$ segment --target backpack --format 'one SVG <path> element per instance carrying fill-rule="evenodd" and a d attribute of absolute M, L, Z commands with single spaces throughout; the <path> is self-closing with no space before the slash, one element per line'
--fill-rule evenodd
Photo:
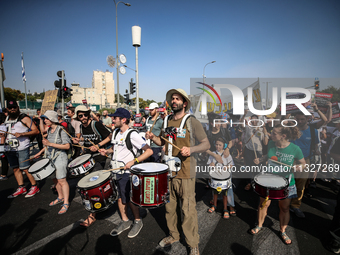
<path fill-rule="evenodd" d="M 142 154 L 143 152 L 143 150 L 138 148 L 136 154 L 133 149 L 133 145 L 132 145 L 130 137 L 132 132 L 137 132 L 138 134 L 137 130 L 132 129 L 128 129 L 128 132 L 125 139 L 125 143 L 128 150 L 133 154 L 134 158 L 136 158 Z M 116 139 L 116 135 L 117 136 L 120 129 L 115 129 L 113 133 L 113 138 Z"/>
<path fill-rule="evenodd" d="M 18 118 L 18 122 L 19 120 L 22 124 L 28 128 L 28 132 L 32 131 L 31 127 L 32 127 L 33 120 L 32 117 L 31 117 L 28 115 L 24 113 L 20 113 L 19 117 Z M 22 119 L 26 117 L 29 117 L 31 120 L 31 124 L 29 128 L 22 120 Z"/>
<path fill-rule="evenodd" d="M 70 119 L 68 119 L 65 121 L 67 124 L 68 133 L 73 137 L 75 137 L 75 130 L 71 123 L 72 120 Z"/>

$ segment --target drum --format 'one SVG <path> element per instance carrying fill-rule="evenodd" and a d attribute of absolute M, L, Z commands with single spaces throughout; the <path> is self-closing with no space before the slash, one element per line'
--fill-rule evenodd
<path fill-rule="evenodd" d="M 263 173 L 265 174 L 259 174 L 255 176 L 253 181 L 252 184 L 254 191 L 259 195 L 264 198 L 269 197 L 269 199 L 274 199 L 279 200 L 287 198 L 288 194 L 288 186 L 289 184 L 287 179 L 279 175 L 272 174 L 268 173 Z"/>
<path fill-rule="evenodd" d="M 100 171 L 96 171 L 85 176 L 78 182 L 77 187 L 78 191 L 81 196 L 83 204 L 86 210 L 90 212 L 95 213 L 103 211 L 111 207 L 118 198 L 117 185 L 113 179 L 114 175 L 110 172 Z"/>
<path fill-rule="evenodd" d="M 71 161 L 68 165 L 68 170 L 72 178 L 73 177 L 80 177 L 84 175 L 89 173 L 91 171 L 95 164 L 95 160 L 92 158 L 91 154 L 84 154 Z"/>
<path fill-rule="evenodd" d="M 210 172 L 209 173 L 211 178 L 209 182 L 209 186 L 214 189 L 216 189 L 219 187 L 223 190 L 228 189 L 230 188 L 232 184 L 231 179 L 231 175 L 229 171 L 212 171 Z"/>
<path fill-rule="evenodd" d="M 165 203 L 169 202 L 169 189 L 168 184 L 170 177 L 169 167 L 165 164 L 159 163 L 142 163 L 137 165 L 132 166 L 130 170 L 130 183 L 131 187 L 130 194 L 131 202 L 136 205 L 142 207 L 150 209 L 159 207 L 165 205 Z"/>
<path fill-rule="evenodd" d="M 5 145 L 5 142 L 7 134 L 8 133 L 0 132 L 0 153 L 4 153 L 6 151 L 7 147 L 7 145 Z M 7 127 L 3 125 L 1 125 L 0 128 L 1 131 L 7 131 Z"/>
<path fill-rule="evenodd" d="M 33 164 L 28 170 L 29 173 L 32 174 L 32 175 L 36 181 L 39 181 L 46 178 L 52 174 L 56 169 L 54 165 L 50 159 L 46 158 L 45 158 L 43 159 L 42 159 Z"/>

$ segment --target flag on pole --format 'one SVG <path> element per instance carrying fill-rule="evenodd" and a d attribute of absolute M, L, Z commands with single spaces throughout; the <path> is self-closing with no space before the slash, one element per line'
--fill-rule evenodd
<path fill-rule="evenodd" d="M 26 82 L 25 71 L 24 64 L 23 55 L 23 51 L 21 57 L 22 71 L 22 78 L 24 82 Z"/>

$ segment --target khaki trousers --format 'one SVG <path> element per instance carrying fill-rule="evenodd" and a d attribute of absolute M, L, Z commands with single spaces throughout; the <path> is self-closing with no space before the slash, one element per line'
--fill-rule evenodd
<path fill-rule="evenodd" d="M 294 208 L 300 208 L 302 201 L 306 184 L 308 180 L 309 174 L 309 172 L 298 172 L 293 175 L 297 178 L 295 178 L 295 183 L 297 190 L 297 198 L 295 198 L 291 199 L 291 207 Z M 306 164 L 310 165 L 310 159 L 306 159 L 305 157 Z"/>
<path fill-rule="evenodd" d="M 198 223 L 196 207 L 195 192 L 195 178 L 184 179 L 175 178 L 169 181 L 170 198 L 170 202 L 166 204 L 166 220 L 170 235 L 176 240 L 180 240 L 180 234 L 177 227 L 179 221 L 181 221 L 181 215 L 177 215 L 177 206 L 180 201 L 182 206 L 180 209 L 184 216 L 182 224 L 182 229 L 184 233 L 187 244 L 191 247 L 197 247 L 199 242 L 198 227 Z"/>

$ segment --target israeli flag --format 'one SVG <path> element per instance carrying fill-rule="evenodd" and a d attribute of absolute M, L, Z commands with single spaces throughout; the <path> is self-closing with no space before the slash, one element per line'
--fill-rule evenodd
<path fill-rule="evenodd" d="M 22 78 L 25 83 L 26 81 L 25 72 L 24 63 L 23 56 L 23 52 L 21 56 L 22 71 Z"/>

